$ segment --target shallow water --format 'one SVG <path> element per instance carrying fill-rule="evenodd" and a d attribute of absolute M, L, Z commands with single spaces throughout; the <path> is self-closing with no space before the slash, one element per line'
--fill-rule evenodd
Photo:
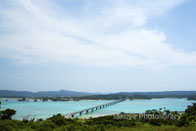
<path fill-rule="evenodd" d="M 99 101 L 101 100 L 91 101 L 76 101 L 56 102 L 40 102 L 42 101 L 35 102 L 31 101 L 29 102 L 19 102 L 15 99 L 10 99 L 6 102 L 5 99 L 1 99 L 2 104 L 1 105 L 2 110 L 9 108 L 17 110 L 16 115 L 13 116 L 14 119 L 21 119 L 25 116 L 26 116 L 30 115 L 30 119 L 31 118 L 35 117 L 36 119 L 41 118 L 45 119 L 55 114 L 61 113 L 61 114 L 65 115 L 65 114 L 81 110 L 105 103 L 111 102 L 112 101 L 105 100 Z M 103 115 L 121 113 L 119 112 L 134 113 L 142 113 L 149 109 L 157 109 L 166 107 L 168 109 L 172 111 L 183 111 L 186 109 L 188 105 L 192 105 L 192 103 L 196 101 L 189 101 L 186 99 L 177 99 L 166 98 L 162 99 L 142 100 L 135 100 L 131 101 L 127 100 L 123 102 L 104 108 L 103 109 L 92 112 L 91 113 L 82 115 L 81 117 L 99 116 Z"/>

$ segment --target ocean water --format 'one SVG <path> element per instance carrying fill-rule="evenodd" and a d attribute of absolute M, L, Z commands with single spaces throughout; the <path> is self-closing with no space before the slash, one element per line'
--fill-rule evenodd
<path fill-rule="evenodd" d="M 80 101 L 76 101 L 56 102 L 40 102 L 42 101 L 34 102 L 33 101 L 27 102 L 19 102 L 15 99 L 8 99 L 8 101 L 5 101 L 5 99 L 1 99 L 2 105 L 1 103 L 1 108 L 0 110 L 3 110 L 9 108 L 16 110 L 16 115 L 13 116 L 13 119 L 17 119 L 21 120 L 22 118 L 28 116 L 29 114 L 29 118 L 33 118 L 37 119 L 40 118 L 45 119 L 52 116 L 52 115 L 60 113 L 64 115 L 68 113 L 70 113 L 88 108 L 106 103 L 108 103 L 112 101 L 104 100 L 98 100 Z M 163 99 L 142 100 L 132 100 L 134 101 L 127 100 L 117 104 L 98 110 L 83 115 L 78 117 L 93 117 L 111 114 L 116 114 L 121 112 L 132 113 L 142 113 L 149 109 L 154 109 L 165 108 L 170 110 L 173 111 L 177 110 L 178 111 L 184 111 L 187 107 L 188 105 L 192 105 L 192 103 L 196 103 L 196 101 L 189 101 L 185 98 L 181 99 L 177 99 L 165 98 Z"/>

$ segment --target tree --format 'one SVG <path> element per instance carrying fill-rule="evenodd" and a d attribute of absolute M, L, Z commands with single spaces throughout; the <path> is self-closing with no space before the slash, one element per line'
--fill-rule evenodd
<path fill-rule="evenodd" d="M 0 119 L 3 120 L 7 120 L 5 119 L 11 120 L 13 115 L 17 114 L 16 113 L 16 111 L 12 109 L 7 109 L 3 111 L 0 111 Z"/>
<path fill-rule="evenodd" d="M 188 106 L 186 110 L 185 109 L 185 114 L 182 114 L 182 115 L 178 123 L 177 122 L 177 126 L 181 127 L 179 126 L 185 126 L 192 125 L 196 120 L 196 103 L 192 103 L 194 104 L 192 106 Z"/>
<path fill-rule="evenodd" d="M 187 106 L 189 107 L 185 110 L 185 114 L 186 113 L 190 116 L 196 116 L 196 103 L 192 103 L 194 104 L 191 106 Z"/>

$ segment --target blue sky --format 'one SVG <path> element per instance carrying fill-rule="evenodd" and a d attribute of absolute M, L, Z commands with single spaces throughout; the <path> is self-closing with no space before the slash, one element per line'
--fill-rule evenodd
<path fill-rule="evenodd" d="M 88 92 L 102 92 L 106 93 L 110 92 L 137 91 L 156 91 L 179 90 L 195 90 L 196 82 L 196 40 L 195 36 L 196 32 L 196 10 L 194 6 L 196 3 L 194 0 L 128 0 L 81 0 L 41 0 L 37 1 L 29 0 L 18 0 L 14 1 L 8 0 L 1 0 L 0 6 L 0 89 L 33 91 L 52 90 L 61 90 L 59 89 Z"/>

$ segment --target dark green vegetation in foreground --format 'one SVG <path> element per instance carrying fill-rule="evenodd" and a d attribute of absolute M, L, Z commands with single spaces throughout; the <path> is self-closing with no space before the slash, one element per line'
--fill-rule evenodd
<path fill-rule="evenodd" d="M 23 119 L 22 121 L 18 120 L 11 120 L 11 116 L 15 114 L 16 113 L 14 110 L 8 109 L 4 111 L 0 111 L 0 127 L 1 131 L 23 130 L 50 131 L 54 130 L 59 131 L 65 131 L 63 130 L 72 131 L 78 130 L 91 131 L 89 130 L 95 131 L 93 130 L 102 131 L 107 130 L 112 131 L 116 130 L 116 131 L 120 130 L 124 131 L 125 130 L 146 131 L 195 131 L 196 129 L 196 104 L 193 104 L 193 106 L 188 106 L 188 107 L 182 115 L 180 119 L 146 119 L 138 119 L 140 118 L 132 119 L 124 119 L 120 118 L 120 119 L 113 116 L 107 116 L 95 118 L 83 119 L 70 119 L 64 118 L 61 114 L 53 115 L 52 117 L 48 118 L 45 120 L 39 119 L 35 122 L 34 119 L 29 120 L 27 119 Z M 159 109 L 161 110 L 149 110 L 145 112 L 148 114 L 167 114 L 180 115 L 176 112 L 170 112 L 169 110 L 165 110 Z M 129 114 L 121 113 L 121 117 L 123 115 L 127 115 Z"/>

